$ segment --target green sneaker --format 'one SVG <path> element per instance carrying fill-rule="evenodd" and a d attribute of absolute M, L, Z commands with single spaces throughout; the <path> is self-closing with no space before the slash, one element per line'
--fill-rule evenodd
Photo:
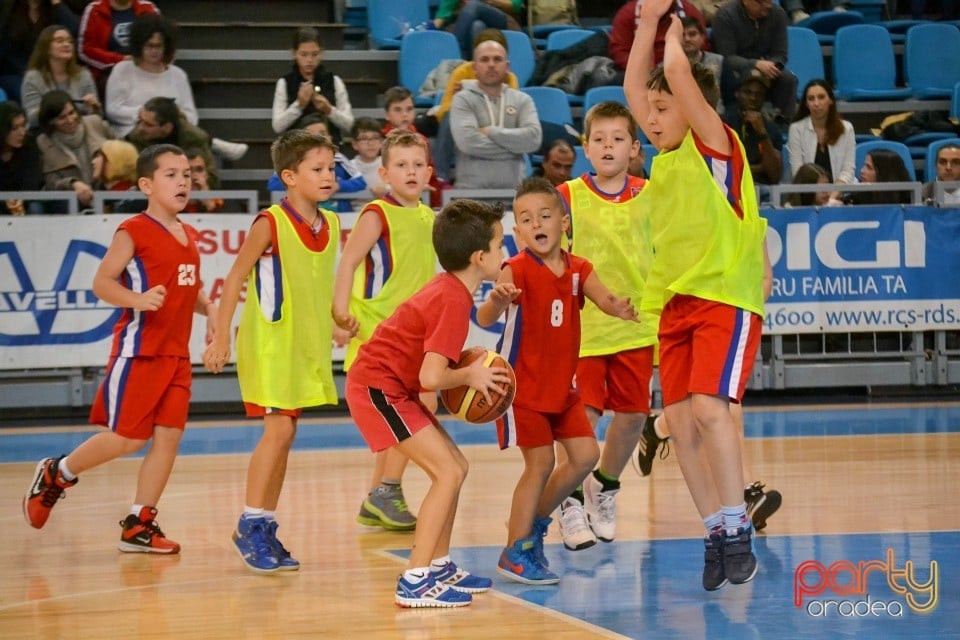
<path fill-rule="evenodd" d="M 402 488 L 398 485 L 382 485 L 369 494 L 363 502 L 360 514 L 357 519 L 364 517 L 363 525 L 371 520 L 366 516 L 372 515 L 379 521 L 373 526 L 382 526 L 385 530 L 406 531 L 413 530 L 416 526 L 416 517 L 409 511 L 402 492 Z"/>

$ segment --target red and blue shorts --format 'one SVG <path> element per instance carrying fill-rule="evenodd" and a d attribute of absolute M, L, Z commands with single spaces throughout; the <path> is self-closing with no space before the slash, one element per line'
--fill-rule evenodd
<path fill-rule="evenodd" d="M 602 413 L 606 408 L 621 413 L 649 413 L 653 364 L 654 346 L 649 346 L 606 355 L 581 357 L 578 362 L 575 380 L 575 384 L 581 395 L 584 404 Z"/>
<path fill-rule="evenodd" d="M 594 430 L 588 419 L 583 402 L 579 397 L 567 407 L 558 413 L 549 413 L 513 406 L 496 422 L 500 448 L 505 449 L 511 446 L 528 447 L 552 446 L 557 441 L 580 437 L 596 438 Z"/>

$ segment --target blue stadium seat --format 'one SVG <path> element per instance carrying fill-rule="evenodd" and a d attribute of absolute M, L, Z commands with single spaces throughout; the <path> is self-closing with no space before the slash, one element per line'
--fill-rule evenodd
<path fill-rule="evenodd" d="M 936 141 L 931 143 L 927 148 L 924 169 L 925 180 L 929 181 L 934 180 L 937 174 L 936 169 L 936 162 L 937 154 L 942 147 L 948 144 L 953 144 L 960 145 L 960 137 L 952 137 L 950 138 Z"/>
<path fill-rule="evenodd" d="M 375 47 L 379 49 L 399 49 L 402 37 L 405 31 L 429 20 L 429 9 L 427 0 L 368 0 L 367 12 L 369 35 Z"/>
<path fill-rule="evenodd" d="M 816 32 L 819 44 L 833 44 L 836 32 L 843 27 L 862 24 L 865 22 L 862 14 L 855 11 L 838 12 L 834 11 L 824 11 L 815 13 L 793 26 L 808 28 Z"/>
<path fill-rule="evenodd" d="M 817 34 L 810 29 L 801 27 L 787 26 L 788 51 L 786 68 L 795 74 L 798 80 L 797 91 L 797 97 L 801 100 L 804 88 L 811 79 L 826 79 L 823 56 Z"/>
<path fill-rule="evenodd" d="M 537 87 L 525 87 L 521 90 L 529 95 L 533 100 L 540 120 L 560 124 L 573 124 L 572 114 L 566 93 L 557 88 L 536 86 Z"/>
<path fill-rule="evenodd" d="M 572 169 L 571 174 L 574 179 L 586 173 L 594 171 L 593 167 L 588 158 L 586 157 L 584 148 L 581 146 L 574 147 L 575 155 L 575 160 Z"/>
<path fill-rule="evenodd" d="M 914 96 L 919 99 L 940 99 L 952 97 L 954 87 L 960 80 L 960 31 L 954 26 L 932 23 L 914 26 L 907 31 L 904 54 L 904 81 L 910 88 Z"/>
<path fill-rule="evenodd" d="M 903 20 L 892 20 L 879 22 L 879 25 L 887 29 L 891 36 L 891 39 L 894 44 L 904 43 L 906 38 L 907 31 L 914 26 L 928 23 L 923 20 L 901 19 Z"/>
<path fill-rule="evenodd" d="M 895 88 L 896 70 L 893 46 L 888 32 L 880 26 L 860 24 L 840 28 L 836 33 L 833 54 L 834 83 L 838 99 L 855 101 L 862 100 L 901 100 L 909 97 L 911 90 Z"/>
<path fill-rule="evenodd" d="M 593 30 L 574 28 L 567 28 L 562 30 L 552 32 L 547 36 L 546 47 L 546 51 L 560 50 L 564 49 L 596 34 Z"/>
<path fill-rule="evenodd" d="M 589 110 L 589 109 L 598 103 L 606 101 L 614 101 L 627 105 L 623 87 L 618 86 L 604 86 L 591 88 L 584 94 L 583 105 L 584 116 Z"/>
<path fill-rule="evenodd" d="M 449 32 L 428 30 L 409 33 L 401 39 L 399 62 L 399 83 L 413 93 L 416 106 L 432 106 L 435 100 L 419 97 L 418 91 L 429 73 L 444 60 L 452 59 L 461 60 L 461 51 L 456 37 Z"/>
<path fill-rule="evenodd" d="M 510 64 L 510 71 L 516 75 L 520 87 L 526 86 L 535 68 L 536 63 L 533 45 L 528 35 L 520 31 L 507 30 L 503 31 L 508 47 L 508 57 Z"/>
<path fill-rule="evenodd" d="M 877 149 L 887 149 L 895 152 L 899 154 L 903 161 L 912 182 L 917 180 L 912 157 L 909 148 L 904 143 L 886 140 L 878 140 L 856 144 L 855 163 L 856 176 L 859 176 L 860 170 L 864 163 L 868 153 Z"/>

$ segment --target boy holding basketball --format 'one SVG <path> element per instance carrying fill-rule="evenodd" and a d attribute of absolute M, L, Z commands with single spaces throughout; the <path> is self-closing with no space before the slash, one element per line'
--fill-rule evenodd
<path fill-rule="evenodd" d="M 615 412 L 607 430 L 599 465 L 561 505 L 560 528 L 565 546 L 572 550 L 585 549 L 600 540 L 610 543 L 615 537 L 616 495 L 621 487 L 619 479 L 639 441 L 650 406 L 650 386 L 656 330 L 652 325 L 631 323 L 605 314 L 597 305 L 587 304 L 582 313 L 582 339 L 575 380 L 594 428 L 605 409 Z M 596 173 L 586 173 L 557 187 L 570 209 L 571 251 L 591 261 L 598 275 L 615 294 L 639 301 L 651 260 L 648 220 L 640 210 L 638 198 L 647 181 L 628 174 L 630 161 L 640 153 L 636 123 L 628 108 L 618 102 L 601 102 L 589 110 L 584 119 L 585 151 Z"/>
<path fill-rule="evenodd" d="M 505 329 L 497 350 L 512 364 L 517 377 L 517 394 L 512 405 L 497 423 L 500 447 L 520 446 L 525 466 L 513 495 L 507 544 L 500 557 L 497 571 L 514 580 L 529 584 L 554 584 L 560 579 L 547 568 L 542 543 L 551 520 L 549 515 L 589 475 L 600 455 L 595 435 L 578 391 L 573 386 L 581 335 L 581 310 L 587 298 L 604 313 L 631 322 L 638 317 L 628 298 L 617 297 L 606 288 L 588 261 L 562 250 L 560 241 L 570 222 L 557 190 L 544 178 L 529 178 L 519 185 L 514 201 L 515 233 L 526 248 L 505 263 L 493 292 L 477 313 L 478 324 L 490 326 L 506 311 Z M 554 442 L 561 443 L 567 458 L 555 467 Z"/>
<path fill-rule="evenodd" d="M 456 607 L 471 604 L 472 594 L 488 590 L 493 582 L 459 569 L 449 556 L 450 539 L 461 487 L 467 472 L 467 461 L 431 411 L 420 400 L 421 388 L 435 391 L 468 385 L 482 392 L 489 403 L 491 394 L 510 378 L 502 368 L 486 368 L 480 358 L 466 368 L 454 369 L 468 333 L 474 293 L 483 280 L 496 280 L 503 258 L 501 212 L 482 203 L 464 199 L 448 204 L 436 219 L 432 233 L 433 245 L 444 272 L 436 276 L 378 326 L 369 340 L 360 347 L 357 358 L 347 375 L 346 398 L 352 416 L 372 452 L 395 448 L 418 464 L 432 481 L 422 502 L 407 570 L 397 579 L 395 603 L 404 607 Z"/>
<path fill-rule="evenodd" d="M 81 473 L 119 457 L 134 453 L 153 441 L 141 464 L 134 503 L 122 524 L 119 551 L 170 554 L 178 553 L 181 545 L 165 537 L 156 522 L 157 505 L 171 472 L 188 415 L 192 369 L 189 357 L 189 342 L 194 313 L 207 314 L 209 340 L 217 309 L 200 290 L 200 256 L 196 245 L 197 231 L 179 220 L 177 214 L 188 204 L 192 174 L 185 153 L 174 145 L 155 145 L 143 150 L 137 161 L 138 186 L 148 197 L 146 210 L 120 224 L 93 279 L 93 289 L 98 298 L 123 310 L 114 328 L 110 361 L 90 413 L 90 422 L 110 429 L 92 436 L 66 456 L 44 459 L 38 464 L 30 488 L 22 501 L 26 521 L 35 528 L 42 528 L 64 490 L 76 484 Z"/>
<path fill-rule="evenodd" d="M 713 73 L 697 64 L 692 68 L 681 46 L 681 21 L 674 15 L 669 16 L 663 65 L 651 71 L 653 43 L 658 23 L 671 7 L 674 0 L 645 0 L 626 72 L 625 94 L 648 136 L 659 149 L 648 185 L 639 197 L 649 215 L 655 253 L 641 303 L 641 311 L 659 317 L 660 375 L 666 416 L 685 481 L 706 528 L 703 585 L 707 591 L 752 580 L 758 568 L 752 549 L 752 526 L 745 510 L 739 436 L 728 407 L 741 399 L 759 343 L 763 313 L 764 243 L 766 223 L 759 215 L 749 166 L 742 143 L 714 111 L 717 89 Z"/>
<path fill-rule="evenodd" d="M 287 188 L 286 198 L 257 215 L 224 283 L 216 337 L 204 354 L 205 368 L 219 374 L 230 355 L 230 328 L 243 283 L 246 279 L 246 299 L 237 336 L 237 371 L 247 417 L 263 417 L 265 428 L 249 462 L 244 509 L 232 537 L 233 545 L 249 569 L 261 573 L 298 570 L 300 565 L 277 538 L 276 511 L 299 418 L 304 407 L 338 403 L 338 395 L 333 380 L 331 363 L 333 322 L 330 315 L 335 259 L 340 236 L 337 214 L 317 207 L 317 203 L 329 200 L 335 186 L 335 147 L 328 137 L 292 129 L 275 140 L 270 150 L 275 169 Z"/>
<path fill-rule="evenodd" d="M 382 199 L 373 200 L 360 213 L 343 249 L 334 285 L 333 318 L 338 327 L 356 335 L 348 344 L 343 369 L 349 371 L 361 344 L 370 338 L 379 323 L 391 315 L 398 305 L 426 284 L 436 273 L 436 258 L 431 242 L 434 211 L 420 200 L 432 172 L 427 144 L 423 137 L 413 131 L 396 129 L 389 134 L 383 144 L 379 174 L 390 190 Z M 410 530 L 416 526 L 416 519 L 408 510 L 400 484 L 408 460 L 396 448 L 377 453 L 373 477 L 368 495 L 362 502 L 357 521 L 368 526 L 381 526 L 389 530 Z M 421 399 L 433 412 L 437 409 L 436 393 L 424 392 Z"/>

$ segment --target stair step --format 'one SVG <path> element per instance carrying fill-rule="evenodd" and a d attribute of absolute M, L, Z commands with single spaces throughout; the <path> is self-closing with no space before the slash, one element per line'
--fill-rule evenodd
<path fill-rule="evenodd" d="M 253 21 L 262 20 L 266 12 L 266 3 L 254 2 L 247 0 L 204 0 L 200 2 L 193 0 L 162 0 L 161 10 L 165 16 L 177 22 L 200 22 Z M 269 17 L 271 21 L 296 22 L 305 25 L 334 21 L 335 17 L 333 3 L 314 0 L 269 0 Z"/>
<path fill-rule="evenodd" d="M 182 49 L 177 52 L 176 63 L 192 78 L 202 78 L 208 76 L 247 78 L 252 77 L 270 77 L 279 78 L 288 73 L 292 64 L 291 51 L 286 49 L 255 50 L 219 49 L 210 50 L 198 49 Z M 376 78 L 388 87 L 398 84 L 398 69 L 399 51 L 354 51 L 332 50 L 324 53 L 324 67 L 349 84 L 351 78 Z"/>
<path fill-rule="evenodd" d="M 277 78 L 231 78 L 209 77 L 207 78 L 192 78 L 191 83 L 196 104 L 208 108 L 242 108 L 271 107 Z M 362 78 L 344 79 L 352 105 L 363 107 L 372 107 L 378 105 L 378 99 L 387 86 L 379 80 Z"/>
<path fill-rule="evenodd" d="M 187 49 L 218 49 L 229 47 L 244 51 L 254 49 L 275 49 L 291 42 L 292 35 L 297 28 L 304 26 L 302 22 L 191 22 L 178 22 L 178 46 Z M 326 49 L 335 50 L 342 50 L 344 45 L 343 29 L 347 26 L 338 22 L 313 25 L 320 33 L 321 42 Z"/>

